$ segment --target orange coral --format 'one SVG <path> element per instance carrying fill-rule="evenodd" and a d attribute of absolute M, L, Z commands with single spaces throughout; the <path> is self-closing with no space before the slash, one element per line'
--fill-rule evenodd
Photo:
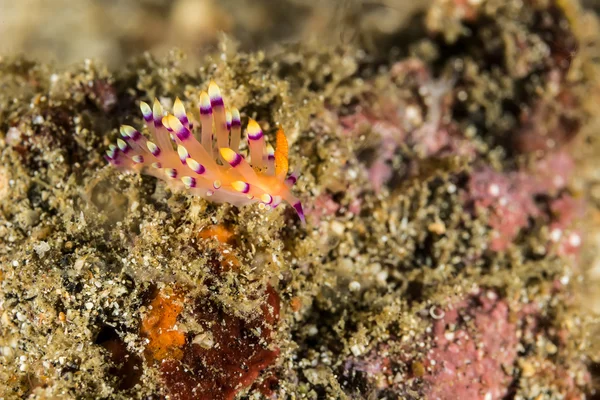
<path fill-rule="evenodd" d="M 234 271 L 238 269 L 240 264 L 238 259 L 228 247 L 235 243 L 235 239 L 234 234 L 223 225 L 215 225 L 203 229 L 198 233 L 198 237 L 205 240 L 209 240 L 214 237 L 219 243 L 219 245 L 217 249 L 221 256 L 220 260 L 214 260 L 213 271 L 218 274 L 219 274 L 233 268 Z"/>
<path fill-rule="evenodd" d="M 302 307 L 302 301 L 300 297 L 293 297 L 290 301 L 290 303 L 291 307 L 294 312 L 299 312 Z"/>
<path fill-rule="evenodd" d="M 260 316 L 249 321 L 229 314 L 221 305 L 207 298 L 194 299 L 190 311 L 196 322 L 202 327 L 202 331 L 209 334 L 212 339 L 208 345 L 202 345 L 191 342 L 184 346 L 183 356 L 182 360 L 165 360 L 160 367 L 161 375 L 172 398 L 178 400 L 233 400 L 240 390 L 251 385 L 263 371 L 274 363 L 279 353 L 279 348 L 268 348 L 272 340 L 272 333 L 279 321 L 280 301 L 277 293 L 269 284 L 265 301 L 260 308 Z"/>
<path fill-rule="evenodd" d="M 151 301 L 151 309 L 147 316 L 142 320 L 141 333 L 150 340 L 146 348 L 146 355 L 150 360 L 159 361 L 167 359 L 174 359 L 178 360 L 182 358 L 183 354 L 182 348 L 185 343 L 185 335 L 176 329 L 177 319 L 183 308 L 183 297 L 178 294 L 167 295 L 160 293 Z"/>
<path fill-rule="evenodd" d="M 215 225 L 204 229 L 199 232 L 198 236 L 203 239 L 216 238 L 219 242 L 228 244 L 232 244 L 234 236 L 232 232 L 222 225 Z"/>
<path fill-rule="evenodd" d="M 233 400 L 240 390 L 250 386 L 262 372 L 274 363 L 280 350 L 269 346 L 273 339 L 272 334 L 279 321 L 280 299 L 274 288 L 269 284 L 266 289 L 266 297 L 257 316 L 248 320 L 229 314 L 223 306 L 206 296 L 192 297 L 184 304 L 181 290 L 172 294 L 161 291 L 151 301 L 151 308 L 141 324 L 141 334 L 148 339 L 146 358 L 149 363 L 160 362 L 158 369 L 170 398 L 178 400 Z M 234 233 L 222 224 L 203 228 L 198 234 L 199 239 L 209 241 L 215 238 L 218 242 L 212 257 L 209 253 L 208 258 L 214 265 L 214 272 L 217 277 L 226 270 L 239 268 L 239 261 L 232 252 L 235 241 Z M 189 332 L 195 339 L 186 341 L 186 336 L 176 328 L 177 319 L 186 306 L 186 316 L 198 329 Z M 265 384 L 265 391 L 276 384 L 277 377 L 268 374 L 269 384 Z"/>

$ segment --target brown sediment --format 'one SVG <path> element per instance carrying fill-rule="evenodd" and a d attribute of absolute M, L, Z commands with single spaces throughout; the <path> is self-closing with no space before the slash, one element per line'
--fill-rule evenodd
<path fill-rule="evenodd" d="M 91 61 L 59 71 L 43 64 L 3 59 L 0 63 L 0 394 L 6 398 L 95 397 L 101 398 L 198 397 L 230 399 L 239 396 L 318 398 L 442 397 L 451 395 L 533 398 L 579 398 L 592 393 L 599 344 L 593 342 L 598 326 L 586 296 L 598 276 L 594 241 L 598 241 L 599 180 L 597 174 L 597 50 L 593 19 L 572 1 L 493 1 L 437 1 L 401 28 L 373 37 L 374 54 L 349 45 L 335 47 L 303 45 L 273 53 L 234 53 L 229 40 L 210 59 L 196 65 L 176 51 L 163 61 L 147 55 L 112 73 Z M 272 128 L 280 124 L 288 128 L 290 167 L 301 174 L 296 187 L 307 210 L 307 227 L 301 227 L 290 209 L 261 210 L 253 206 L 239 209 L 172 192 L 154 178 L 122 174 L 106 166 L 101 156 L 122 123 L 141 125 L 136 103 L 158 97 L 166 103 L 180 95 L 194 104 L 210 76 L 234 104 L 247 104 L 241 114 Z M 269 143 L 276 141 L 273 129 L 265 130 Z"/>

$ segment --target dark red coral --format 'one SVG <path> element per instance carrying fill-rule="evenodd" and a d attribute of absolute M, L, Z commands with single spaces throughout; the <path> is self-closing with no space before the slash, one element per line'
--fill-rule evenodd
<path fill-rule="evenodd" d="M 266 285 L 265 298 L 256 314 L 247 318 L 232 315 L 223 304 L 208 296 L 183 296 L 184 289 L 173 290 L 173 294 L 166 296 L 159 293 L 151 303 L 152 307 L 141 326 L 142 334 L 149 339 L 146 349 L 148 361 L 158 366 L 166 391 L 174 399 L 182 400 L 193 399 L 232 400 L 237 393 L 253 384 L 263 370 L 276 360 L 280 350 L 272 346 L 272 333 L 279 320 L 280 297 L 272 286 Z M 241 265 L 230 248 L 235 244 L 235 236 L 226 226 L 211 226 L 199 232 L 198 238 L 203 242 L 217 241 L 217 247 L 206 250 L 214 275 L 211 280 L 215 280 L 228 271 L 236 272 Z M 179 322 L 184 322 L 188 332 L 178 329 Z"/>
<path fill-rule="evenodd" d="M 115 329 L 109 326 L 107 326 L 102 329 L 95 342 L 107 350 L 109 358 L 113 365 L 109 369 L 109 373 L 116 378 L 116 387 L 120 390 L 125 390 L 133 388 L 140 380 L 143 371 L 142 364 L 142 358 L 128 350 L 126 344 L 119 336 Z"/>
<path fill-rule="evenodd" d="M 168 360 L 163 362 L 160 368 L 162 377 L 171 395 L 176 399 L 207 399 L 222 400 L 233 399 L 236 393 L 252 384 L 262 371 L 274 362 L 278 354 L 278 349 L 269 349 L 272 331 L 278 320 L 280 305 L 279 297 L 273 288 L 269 286 L 267 290 L 267 298 L 261 309 L 261 314 L 251 321 L 247 321 L 229 314 L 218 304 L 209 300 L 200 298 L 194 303 L 193 315 L 196 321 L 211 340 L 196 344 L 192 336 L 183 348 L 183 358 L 179 360 Z"/>

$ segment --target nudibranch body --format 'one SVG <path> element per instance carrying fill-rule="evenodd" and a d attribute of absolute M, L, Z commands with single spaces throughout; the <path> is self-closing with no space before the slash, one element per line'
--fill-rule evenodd
<path fill-rule="evenodd" d="M 198 125 L 193 117 L 187 114 L 182 102 L 177 97 L 173 106 L 173 113 L 163 115 L 163 108 L 157 99 L 151 107 L 143 101 L 140 106 L 151 140 L 147 139 L 141 132 L 128 125 L 120 126 L 121 138 L 106 151 L 106 158 L 111 164 L 121 170 L 148 174 L 165 181 L 174 190 L 184 190 L 214 202 L 225 202 L 238 206 L 258 202 L 260 208 L 267 209 L 276 207 L 283 201 L 288 202 L 296 211 L 303 223 L 305 222 L 302 206 L 298 198 L 292 194 L 291 189 L 298 177 L 294 174 L 288 175 L 288 143 L 283 129 L 279 127 L 276 136 L 276 148 L 266 144 L 263 131 L 257 122 L 250 118 L 246 130 L 249 161 L 240 153 L 241 129 L 240 112 L 235 108 L 226 109 L 219 87 L 212 81 L 207 92 L 201 92 L 199 109 L 200 141 L 194 135 L 194 126 Z"/>

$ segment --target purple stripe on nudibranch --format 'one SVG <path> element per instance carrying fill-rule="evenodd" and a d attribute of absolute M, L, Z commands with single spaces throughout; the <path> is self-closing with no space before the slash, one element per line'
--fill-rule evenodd
<path fill-rule="evenodd" d="M 134 129 L 130 134 L 130 138 L 135 141 L 138 141 L 142 136 L 140 132 Z"/>
<path fill-rule="evenodd" d="M 190 156 L 187 150 L 184 146 L 179 145 L 177 148 L 177 151 L 182 164 L 186 164 L 186 161 Z"/>
<path fill-rule="evenodd" d="M 243 159 L 241 155 L 228 148 L 221 148 L 220 150 L 221 154 L 225 160 L 226 161 L 232 166 L 230 167 L 236 167 L 241 163 Z"/>
<path fill-rule="evenodd" d="M 224 102 L 222 98 L 221 97 L 217 97 L 215 98 L 211 98 L 211 105 L 213 108 L 220 107 L 224 107 Z"/>
<path fill-rule="evenodd" d="M 192 188 L 196 187 L 196 178 L 186 176 L 181 178 L 182 181 L 187 188 Z"/>
<path fill-rule="evenodd" d="M 244 136 L 247 141 L 248 156 L 239 153 L 242 129 L 239 109 L 226 105 L 217 85 L 212 81 L 207 91 L 201 91 L 199 101 L 201 131 L 193 128 L 192 121 L 179 97 L 174 102 L 171 115 L 165 110 L 156 98 L 153 104 L 140 102 L 140 108 L 149 130 L 150 138 L 145 138 L 141 132 L 130 126 L 121 126 L 122 139 L 118 139 L 116 145 L 109 146 L 105 156 L 109 163 L 121 169 L 133 172 L 156 175 L 175 190 L 190 189 L 191 194 L 207 198 L 215 194 L 215 201 L 240 205 L 258 202 L 258 209 L 267 210 L 277 207 L 285 199 L 294 209 L 304 224 L 305 218 L 302 206 L 290 189 L 297 179 L 296 173 L 286 178 L 288 168 L 288 146 L 282 131 L 277 132 L 277 151 L 264 141 L 266 134 L 255 120 L 250 117 Z M 195 132 L 201 133 L 201 141 L 194 138 Z M 191 157 L 196 157 L 203 165 Z M 143 165 L 153 169 L 141 168 Z"/>
<path fill-rule="evenodd" d="M 273 202 L 273 198 L 271 195 L 264 193 L 266 194 L 261 195 L 261 200 L 264 204 L 269 205 L 271 205 Z"/>
<path fill-rule="evenodd" d="M 230 111 L 231 110 L 226 110 L 226 124 L 227 130 L 229 130 L 231 129 L 232 115 Z"/>
<path fill-rule="evenodd" d="M 204 174 L 206 170 L 204 166 L 193 159 L 189 158 L 188 157 L 185 161 L 189 168 L 193 170 L 195 172 L 200 175 Z"/>
<path fill-rule="evenodd" d="M 231 109 L 232 120 L 231 123 L 232 127 L 237 127 L 241 126 L 241 121 L 240 114 L 238 109 L 234 107 L 234 108 Z"/>
<path fill-rule="evenodd" d="M 305 222 L 305 218 L 302 206 L 300 202 L 297 202 L 292 206 L 296 211 L 303 223 Z"/>
<path fill-rule="evenodd" d="M 189 121 L 186 114 L 184 105 L 183 104 L 179 98 L 176 98 L 176 99 L 173 106 L 173 112 L 174 114 L 179 120 L 182 124 L 187 126 L 189 122 Z"/>
<path fill-rule="evenodd" d="M 229 162 L 230 165 L 235 168 L 236 167 L 241 163 L 242 159 L 242 158 L 240 155 L 236 153 L 234 158 Z"/>
<path fill-rule="evenodd" d="M 175 133 L 180 141 L 184 141 L 188 139 L 191 135 L 191 131 L 183 125 L 179 119 L 172 115 L 169 115 L 163 122 L 164 126 L 169 126 Z"/>
<path fill-rule="evenodd" d="M 263 132 L 260 126 L 255 120 L 251 119 L 250 120 L 247 127 L 247 136 L 249 140 L 260 140 L 263 136 Z"/>
<path fill-rule="evenodd" d="M 290 175 L 286 180 L 286 181 L 289 185 L 293 185 L 295 184 L 297 180 L 296 176 L 292 175 Z"/>
<path fill-rule="evenodd" d="M 141 102 L 140 104 L 140 108 L 142 112 L 145 122 L 150 122 L 153 118 L 153 114 L 152 110 L 148 104 L 144 102 Z"/>
<path fill-rule="evenodd" d="M 214 107 L 224 107 L 224 101 L 219 88 L 215 83 L 214 81 L 211 81 L 208 88 L 208 93 L 210 100 L 211 106 Z"/>
<path fill-rule="evenodd" d="M 168 120 L 168 116 L 167 118 L 166 116 L 162 118 L 161 121 L 162 126 L 166 128 L 168 132 L 173 132 L 173 130 L 171 126 L 169 125 Z"/>
<path fill-rule="evenodd" d="M 202 92 L 200 96 L 200 111 L 201 115 L 207 115 L 212 114 L 212 110 L 210 97 L 209 96 L 206 92 Z"/>
<path fill-rule="evenodd" d="M 152 111 L 153 111 L 154 126 L 156 127 L 160 127 L 162 123 L 162 116 L 163 118 L 162 111 L 163 113 L 162 107 L 159 101 L 155 98 Z"/>
<path fill-rule="evenodd" d="M 179 172 L 175 169 L 171 168 L 166 168 L 165 171 L 166 175 L 171 178 L 174 179 L 177 177 L 178 173 Z"/>
<path fill-rule="evenodd" d="M 251 140 L 257 140 L 261 139 L 264 135 L 262 131 L 262 130 L 259 131 L 253 134 L 248 133 L 248 139 Z"/>
<path fill-rule="evenodd" d="M 134 141 L 138 141 L 142 136 L 140 132 L 134 128 L 130 126 L 126 125 L 123 125 L 120 130 L 121 136 L 126 139 L 131 139 Z"/>
<path fill-rule="evenodd" d="M 119 150 L 120 150 L 125 154 L 127 154 L 131 149 L 129 145 L 123 140 L 121 139 L 117 139 L 117 143 Z"/>
<path fill-rule="evenodd" d="M 208 97 L 210 97 L 210 105 L 214 107 L 225 107 L 225 103 L 223 100 L 223 96 L 221 96 L 221 90 L 214 81 L 211 81 L 209 85 L 208 86 Z"/>
<path fill-rule="evenodd" d="M 247 182 L 239 181 L 235 181 L 230 185 L 237 191 L 241 193 L 247 194 L 250 190 L 250 186 Z"/>
<path fill-rule="evenodd" d="M 179 140 L 183 141 L 187 139 L 191 136 L 191 132 L 187 128 L 183 127 L 183 128 L 175 132 Z"/>
<path fill-rule="evenodd" d="M 148 141 L 147 143 L 147 147 L 150 152 L 153 156 L 157 157 L 160 155 L 161 151 L 161 150 L 157 145 L 152 142 Z"/>

